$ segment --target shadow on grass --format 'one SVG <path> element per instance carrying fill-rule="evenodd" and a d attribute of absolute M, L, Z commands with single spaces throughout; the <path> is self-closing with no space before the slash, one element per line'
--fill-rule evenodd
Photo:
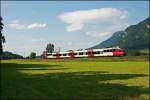
<path fill-rule="evenodd" d="M 128 86 L 120 84 L 103 83 L 104 81 L 113 80 L 125 80 L 134 78 L 139 77 L 143 77 L 146 75 L 142 74 L 111 74 L 107 72 L 98 71 L 96 72 L 89 71 L 87 72 L 82 72 L 56 73 L 52 73 L 40 75 L 27 75 L 19 72 L 19 70 L 25 69 L 26 70 L 32 70 L 37 69 L 43 71 L 45 71 L 41 68 L 46 68 L 50 70 L 49 68 L 55 68 L 59 70 L 63 69 L 63 66 L 59 65 L 53 65 L 33 64 L 20 64 L 8 63 L 5 63 L 1 64 L 1 99 L 43 99 L 49 99 L 70 100 L 74 99 L 75 100 L 81 99 L 84 100 L 100 100 L 109 99 L 114 100 L 118 99 L 122 100 L 127 99 L 137 99 L 135 98 L 143 99 L 138 97 L 143 94 L 148 94 L 149 90 L 148 88 L 144 88 L 139 86 Z"/>

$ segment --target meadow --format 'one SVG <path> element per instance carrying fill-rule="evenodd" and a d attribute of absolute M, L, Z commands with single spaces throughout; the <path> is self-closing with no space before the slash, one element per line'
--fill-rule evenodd
<path fill-rule="evenodd" d="M 71 59 L 58 59 L 44 60 L 40 59 L 30 60 L 27 59 L 23 60 L 2 60 L 1 63 L 1 99 L 16 99 L 20 100 L 24 99 L 55 100 L 109 100 L 149 100 L 149 63 L 148 58 L 140 57 L 119 57 L 121 58 L 113 57 L 107 57 L 105 58 L 93 58 Z"/>

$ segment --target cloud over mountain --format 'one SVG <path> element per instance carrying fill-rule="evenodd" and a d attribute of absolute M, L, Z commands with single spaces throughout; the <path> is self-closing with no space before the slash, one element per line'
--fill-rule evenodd
<path fill-rule="evenodd" d="M 66 27 L 66 31 L 70 32 L 79 30 L 83 29 L 86 24 L 89 24 L 95 22 L 101 23 L 103 22 L 107 22 L 111 23 L 116 24 L 121 22 L 127 18 L 128 12 L 126 10 L 114 8 L 99 8 L 101 9 L 96 9 L 84 10 L 80 10 L 71 12 L 67 12 L 60 15 L 59 16 L 60 19 L 67 24 L 69 25 Z"/>

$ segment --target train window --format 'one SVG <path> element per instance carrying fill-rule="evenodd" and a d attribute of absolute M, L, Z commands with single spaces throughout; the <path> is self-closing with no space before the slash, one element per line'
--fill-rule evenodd
<path fill-rule="evenodd" d="M 47 56 L 51 56 L 53 54 L 47 54 Z"/>
<path fill-rule="evenodd" d="M 80 52 L 79 55 L 83 55 L 83 52 Z"/>
<path fill-rule="evenodd" d="M 111 52 L 111 50 L 104 50 L 104 52 Z"/>
<path fill-rule="evenodd" d="M 110 52 L 114 51 L 112 50 L 111 48 Z"/>
<path fill-rule="evenodd" d="M 63 56 L 67 56 L 67 54 L 63 54 Z"/>
<path fill-rule="evenodd" d="M 93 52 L 93 54 L 100 54 L 102 52 L 98 51 L 94 51 L 96 52 Z"/>
<path fill-rule="evenodd" d="M 109 52 L 111 50 L 106 50 L 106 52 Z"/>
<path fill-rule="evenodd" d="M 93 52 L 93 54 L 96 54 L 96 52 Z"/>
<path fill-rule="evenodd" d="M 83 55 L 86 55 L 86 52 L 83 52 Z"/>
<path fill-rule="evenodd" d="M 100 51 L 97 51 L 97 54 L 100 54 Z"/>
<path fill-rule="evenodd" d="M 100 51 L 100 54 L 103 54 L 103 51 Z"/>
<path fill-rule="evenodd" d="M 92 52 L 86 52 L 86 55 L 94 53 Z"/>
<path fill-rule="evenodd" d="M 53 56 L 56 56 L 56 54 L 53 54 Z"/>
<path fill-rule="evenodd" d="M 61 56 L 61 54 L 56 54 L 56 56 Z"/>
<path fill-rule="evenodd" d="M 104 50 L 104 52 L 107 52 L 107 50 Z"/>
<path fill-rule="evenodd" d="M 69 53 L 69 56 L 72 56 L 73 54 L 74 53 Z"/>
<path fill-rule="evenodd" d="M 78 55 L 79 55 L 79 53 L 75 54 Z"/>
<path fill-rule="evenodd" d="M 77 53 L 72 53 L 75 55 L 77 55 Z"/>
<path fill-rule="evenodd" d="M 113 49 L 113 52 L 117 50 Z"/>

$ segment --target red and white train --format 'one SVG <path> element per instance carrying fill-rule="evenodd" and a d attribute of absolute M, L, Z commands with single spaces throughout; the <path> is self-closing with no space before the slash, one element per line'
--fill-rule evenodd
<path fill-rule="evenodd" d="M 64 52 L 59 52 L 49 53 L 45 53 L 44 59 L 45 58 L 74 58 L 89 57 L 99 57 L 103 56 L 101 57 L 108 56 L 125 56 L 126 54 L 126 52 L 120 48 L 118 47 L 114 47 L 112 48 L 95 49 L 81 50 L 77 50 L 75 51 L 71 50 Z"/>

